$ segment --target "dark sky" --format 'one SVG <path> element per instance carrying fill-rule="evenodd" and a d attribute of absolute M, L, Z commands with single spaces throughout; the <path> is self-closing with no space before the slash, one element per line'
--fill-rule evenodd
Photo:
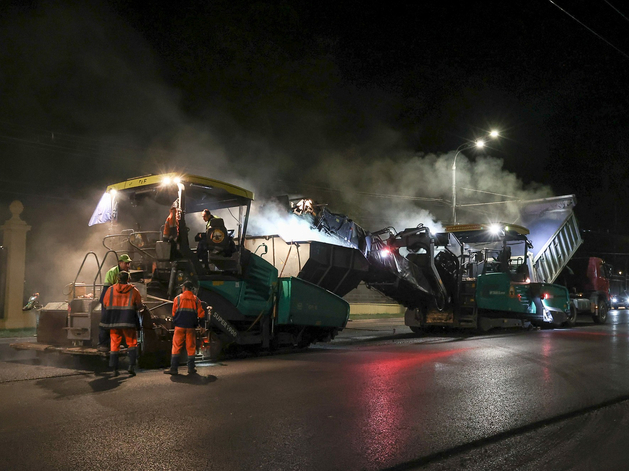
<path fill-rule="evenodd" d="M 625 218 L 629 198 L 627 89 L 629 65 L 629 9 L 621 2 L 565 0 L 494 1 L 338 2 L 287 1 L 271 2 L 215 1 L 139 2 L 101 0 L 96 2 L 4 1 L 0 16 L 0 135 L 2 220 L 8 202 L 18 197 L 26 202 L 25 218 L 35 199 L 66 210 L 80 200 L 92 208 L 105 185 L 137 175 L 178 169 L 225 179 L 251 187 L 261 195 L 316 192 L 335 208 L 361 220 L 360 201 L 372 198 L 367 194 L 449 198 L 449 167 L 455 148 L 496 126 L 504 135 L 484 154 L 467 153 L 462 159 L 462 181 L 473 188 L 538 196 L 576 193 L 581 226 L 629 234 Z M 448 217 L 447 205 L 414 204 L 440 218 Z M 557 7 L 556 3 L 619 49 L 610 46 Z M 474 201 L 475 195 L 460 193 L 460 201 Z M 333 189 L 353 193 L 351 200 Z M 31 210 L 31 218 L 46 218 Z M 442 174 L 442 185 L 432 183 Z"/>

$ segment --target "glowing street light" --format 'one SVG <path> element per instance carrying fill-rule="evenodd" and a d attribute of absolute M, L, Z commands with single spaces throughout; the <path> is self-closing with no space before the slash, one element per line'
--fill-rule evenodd
<path fill-rule="evenodd" d="M 479 149 L 484 147 L 486 143 L 484 139 L 478 139 L 472 142 L 467 142 L 458 147 L 456 151 L 452 166 L 452 216 L 453 224 L 457 224 L 456 215 L 456 160 L 458 156 L 462 151 L 467 150 L 474 148 L 478 148 Z M 493 130 L 487 134 L 490 139 L 495 139 L 499 137 L 499 131 Z"/>

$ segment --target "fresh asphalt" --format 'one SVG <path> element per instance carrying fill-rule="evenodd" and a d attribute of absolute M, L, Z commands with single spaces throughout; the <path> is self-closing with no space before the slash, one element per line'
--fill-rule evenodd
<path fill-rule="evenodd" d="M 9 345 L 14 339 L 0 339 L 0 469 L 202 469 L 237 470 L 516 469 L 626 469 L 629 456 L 625 443 L 629 437 L 629 311 L 611 311 L 609 324 L 599 327 L 584 317 L 574 329 L 519 331 L 494 331 L 485 335 L 462 332 L 439 332 L 421 336 L 413 335 L 401 319 L 353 320 L 333 342 L 290 353 L 227 360 L 202 366 L 198 375 L 169 377 L 158 370 L 141 370 L 136 378 L 111 376 L 100 358 L 85 363 L 64 355 L 12 350 Z"/>

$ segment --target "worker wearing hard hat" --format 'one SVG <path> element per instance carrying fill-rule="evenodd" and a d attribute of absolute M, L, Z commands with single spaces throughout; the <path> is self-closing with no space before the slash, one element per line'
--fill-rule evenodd
<path fill-rule="evenodd" d="M 118 259 L 118 264 L 107 271 L 105 278 L 104 286 L 101 295 L 105 293 L 109 287 L 117 283 L 118 281 L 118 276 L 121 271 L 125 271 L 128 272 L 132 261 L 128 254 L 121 254 Z M 107 352 L 110 348 L 110 338 L 108 329 L 99 328 L 99 339 L 97 349 L 100 351 Z"/>
<path fill-rule="evenodd" d="M 172 349 L 171 364 L 170 369 L 165 370 L 164 373 L 174 375 L 178 374 L 179 357 L 185 343 L 188 359 L 187 364 L 188 370 L 188 374 L 192 374 L 196 373 L 195 363 L 196 345 L 196 328 L 199 324 L 198 320 L 205 317 L 205 310 L 197 296 L 193 293 L 194 285 L 191 281 L 186 281 L 182 286 L 182 293 L 175 298 L 172 310 L 174 330 Z"/>
<path fill-rule="evenodd" d="M 128 348 L 129 366 L 128 372 L 131 376 L 135 376 L 135 366 L 137 358 L 137 330 L 139 326 L 138 312 L 142 307 L 142 301 L 140 293 L 133 285 L 129 284 L 129 272 L 121 271 L 118 275 L 118 282 L 100 296 L 104 311 L 101 320 L 100 327 L 110 330 L 111 348 L 109 366 L 113 368 L 113 376 L 118 376 L 118 365 L 120 346 L 124 337 Z"/>

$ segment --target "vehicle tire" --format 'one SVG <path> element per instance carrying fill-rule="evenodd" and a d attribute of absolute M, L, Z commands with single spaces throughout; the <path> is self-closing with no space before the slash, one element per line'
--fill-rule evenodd
<path fill-rule="evenodd" d="M 563 324 L 564 327 L 572 328 L 576 325 L 577 317 L 577 310 L 576 308 L 572 303 L 570 307 L 570 312 L 568 316 L 568 318 Z"/>
<path fill-rule="evenodd" d="M 300 340 L 297 342 L 296 347 L 300 349 L 304 349 L 309 347 L 313 341 L 312 337 L 308 331 L 304 331 L 301 336 Z"/>
<path fill-rule="evenodd" d="M 419 334 L 423 333 L 423 331 L 421 327 L 415 326 L 409 326 L 409 327 L 414 334 Z"/>
<path fill-rule="evenodd" d="M 593 321 L 597 324 L 604 324 L 607 322 L 608 316 L 608 308 L 607 303 L 603 300 L 599 300 L 598 309 L 598 314 L 593 316 Z"/>
<path fill-rule="evenodd" d="M 553 323 L 549 323 L 545 321 L 544 322 L 541 318 L 537 320 L 537 323 L 531 323 L 541 328 L 552 328 L 557 327 L 557 325 Z M 540 314 L 542 313 L 544 308 L 542 302 L 540 298 L 535 298 L 534 297 L 533 302 L 536 308 L 536 314 Z"/>
<path fill-rule="evenodd" d="M 209 336 L 210 344 L 210 361 L 217 361 L 221 359 L 224 355 L 223 349 L 225 345 L 217 334 L 212 331 Z"/>

